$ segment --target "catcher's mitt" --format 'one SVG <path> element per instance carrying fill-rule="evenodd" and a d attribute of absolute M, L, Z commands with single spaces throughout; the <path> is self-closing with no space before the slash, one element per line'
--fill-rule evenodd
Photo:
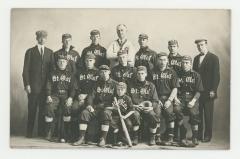
<path fill-rule="evenodd" d="M 139 106 L 144 108 L 145 107 L 152 107 L 152 102 L 148 101 L 143 101 L 143 102 L 139 104 Z"/>

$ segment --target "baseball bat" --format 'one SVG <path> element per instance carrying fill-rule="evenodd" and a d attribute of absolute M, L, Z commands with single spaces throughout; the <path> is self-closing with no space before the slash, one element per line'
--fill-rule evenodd
<path fill-rule="evenodd" d="M 119 105 L 118 104 L 117 98 L 115 97 L 114 96 L 114 100 L 116 104 L 120 118 L 121 123 L 122 125 L 123 131 L 128 143 L 129 147 L 132 147 L 132 143 L 131 139 L 129 135 L 129 133 L 124 120 L 122 117 L 122 116 Z"/>

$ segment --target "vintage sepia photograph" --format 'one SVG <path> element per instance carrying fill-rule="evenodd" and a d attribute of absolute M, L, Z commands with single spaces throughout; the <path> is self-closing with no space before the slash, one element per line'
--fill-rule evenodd
<path fill-rule="evenodd" d="M 46 8 L 12 8 L 10 22 L 10 148 L 15 149 L 98 149 L 158 150 L 230 150 L 230 74 L 231 52 L 231 9 L 168 9 L 120 8 L 97 9 L 77 8 L 62 9 Z"/>

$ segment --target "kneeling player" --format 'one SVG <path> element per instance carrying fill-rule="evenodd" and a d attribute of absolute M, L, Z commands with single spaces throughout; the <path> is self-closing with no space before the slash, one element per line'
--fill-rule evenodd
<path fill-rule="evenodd" d="M 124 139 L 124 137 L 120 135 L 124 134 L 122 133 L 118 133 L 122 131 L 120 131 L 121 126 L 120 115 L 118 111 L 118 106 L 122 116 L 121 117 L 123 118 L 128 130 L 121 130 L 130 132 L 130 131 L 133 127 L 133 130 L 137 128 L 138 130 L 140 122 L 140 117 L 138 113 L 135 113 L 133 106 L 132 101 L 130 97 L 126 95 L 127 87 L 127 86 L 125 83 L 121 82 L 117 84 L 117 94 L 115 98 L 113 100 L 113 107 L 108 107 L 107 109 L 111 111 L 112 109 L 112 114 L 110 126 L 114 129 L 113 130 L 114 145 L 120 146 L 121 144 L 121 139 Z"/>
<path fill-rule="evenodd" d="M 155 134 L 157 130 L 157 126 L 160 122 L 160 112 L 159 101 L 156 89 L 153 83 L 146 81 L 147 73 L 147 68 L 144 66 L 138 66 L 137 69 L 137 80 L 129 84 L 128 91 L 129 94 L 132 99 L 134 105 L 136 105 L 137 113 L 141 114 L 143 118 L 147 123 L 149 128 L 150 134 L 150 140 L 149 145 L 155 145 Z M 137 134 L 138 129 L 134 129 L 135 132 L 133 145 L 139 144 L 138 143 L 138 132 Z M 146 107 L 141 103 L 148 103 Z"/>
<path fill-rule="evenodd" d="M 180 129 L 180 145 L 183 146 L 194 146 L 199 144 L 197 139 L 198 135 L 198 125 L 200 120 L 199 117 L 199 102 L 198 100 L 200 96 L 200 92 L 203 91 L 203 88 L 201 79 L 199 74 L 191 69 L 192 65 L 192 60 L 190 56 L 184 56 L 182 60 L 182 66 L 183 70 L 181 74 L 179 75 L 179 79 L 180 87 L 178 93 L 178 97 L 176 100 L 177 104 L 174 109 L 177 118 L 177 122 Z M 183 119 L 184 115 L 188 115 L 190 118 L 189 123 L 191 124 L 192 132 L 192 143 L 194 144 L 189 144 L 186 139 L 186 129 L 183 124 Z"/>
<path fill-rule="evenodd" d="M 70 114 L 72 102 L 77 88 L 75 80 L 73 74 L 67 69 L 66 68 L 68 61 L 66 57 L 62 56 L 60 56 L 57 62 L 57 69 L 52 72 L 47 82 L 46 90 L 47 92 L 47 100 L 46 113 L 45 120 L 47 124 L 47 140 L 52 141 L 52 137 L 54 130 L 55 125 L 57 124 L 58 136 L 58 140 L 59 138 L 60 142 L 64 142 L 68 140 L 69 124 L 71 118 Z"/>

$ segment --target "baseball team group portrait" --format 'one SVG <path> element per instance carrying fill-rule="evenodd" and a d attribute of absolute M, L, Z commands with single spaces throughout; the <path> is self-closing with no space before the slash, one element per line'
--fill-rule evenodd
<path fill-rule="evenodd" d="M 231 18 L 229 10 L 202 10 L 198 9 L 184 10 L 142 9 L 19 9 L 11 9 L 11 36 L 10 103 L 10 148 L 38 148 L 107 149 L 153 149 L 160 150 L 173 149 L 190 150 L 199 149 L 208 150 L 229 149 L 230 143 L 230 79 L 231 31 L 230 22 Z"/>

